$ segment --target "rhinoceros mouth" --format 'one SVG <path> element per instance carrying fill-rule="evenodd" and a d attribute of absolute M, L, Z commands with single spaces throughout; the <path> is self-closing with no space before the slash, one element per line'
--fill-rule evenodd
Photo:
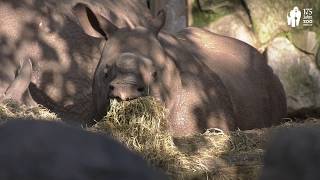
<path fill-rule="evenodd" d="M 108 98 L 110 101 L 115 100 L 119 102 L 124 101 L 131 101 L 141 97 L 145 97 L 148 95 L 145 94 L 141 94 L 143 95 L 140 95 L 136 97 L 121 97 L 115 96 L 117 97 L 113 96 L 109 96 Z"/>
<path fill-rule="evenodd" d="M 131 84 L 117 83 L 118 84 L 113 83 L 109 85 L 108 94 L 108 98 L 111 99 L 115 99 L 121 101 L 127 101 L 135 99 L 146 95 L 146 89 L 144 86 L 135 84 Z"/>

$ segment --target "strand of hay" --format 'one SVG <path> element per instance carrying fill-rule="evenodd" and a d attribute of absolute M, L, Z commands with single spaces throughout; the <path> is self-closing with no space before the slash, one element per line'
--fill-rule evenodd
<path fill-rule="evenodd" d="M 40 105 L 33 107 L 28 107 L 24 105 L 20 105 L 16 102 L 12 100 L 7 100 L 1 104 L 0 105 L 0 119 L 4 121 L 20 118 L 25 119 L 37 119 L 53 121 L 58 121 L 60 120 L 55 113 L 50 112 L 49 110 L 44 107 Z"/>

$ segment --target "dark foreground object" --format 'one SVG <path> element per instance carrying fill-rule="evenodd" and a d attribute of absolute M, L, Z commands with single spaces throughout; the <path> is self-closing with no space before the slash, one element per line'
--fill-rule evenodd
<path fill-rule="evenodd" d="M 69 127 L 60 123 L 29 120 L 17 120 L 10 121 L 0 126 L 0 179 L 3 180 L 95 180 L 141 180 L 167 179 L 147 166 L 143 159 L 123 147 L 115 141 L 104 136 L 84 131 L 80 129 Z"/>
<path fill-rule="evenodd" d="M 271 142 L 268 146 L 267 151 L 265 155 L 264 166 L 262 173 L 261 180 L 316 180 L 320 179 L 320 128 L 295 128 L 293 129 L 284 129 L 274 135 Z"/>

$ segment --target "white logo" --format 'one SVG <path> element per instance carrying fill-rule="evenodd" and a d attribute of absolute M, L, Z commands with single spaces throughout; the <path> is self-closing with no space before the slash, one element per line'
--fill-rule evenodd
<path fill-rule="evenodd" d="M 294 27 L 298 27 L 301 19 L 302 19 L 302 22 L 303 26 L 312 26 L 313 19 L 312 18 L 312 8 L 304 8 L 303 11 L 303 15 L 297 6 L 296 5 L 293 9 L 288 12 L 287 17 L 287 22 L 289 26 Z M 304 15 L 303 16 L 303 17 L 300 16 Z"/>
<path fill-rule="evenodd" d="M 288 25 L 292 27 L 296 27 L 300 25 L 299 24 L 301 16 L 301 12 L 297 6 L 295 6 L 287 15 L 287 19 Z"/>

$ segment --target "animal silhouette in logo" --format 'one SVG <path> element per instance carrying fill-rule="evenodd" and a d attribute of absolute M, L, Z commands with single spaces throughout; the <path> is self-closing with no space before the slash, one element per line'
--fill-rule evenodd
<path fill-rule="evenodd" d="M 288 25 L 292 27 L 296 27 L 300 25 L 299 24 L 301 16 L 301 12 L 297 6 L 296 6 L 288 13 L 287 17 Z"/>

